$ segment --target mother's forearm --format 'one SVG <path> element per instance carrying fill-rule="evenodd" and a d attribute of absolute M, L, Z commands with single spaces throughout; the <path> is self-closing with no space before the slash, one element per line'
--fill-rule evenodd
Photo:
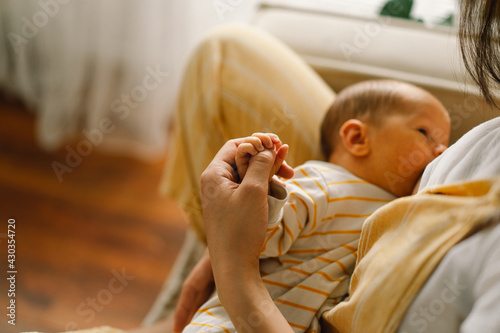
<path fill-rule="evenodd" d="M 222 303 L 229 315 L 237 331 L 241 333 L 256 332 L 268 333 L 283 332 L 293 332 L 288 323 L 276 306 L 264 285 L 258 272 L 258 268 L 251 267 L 250 269 L 243 267 L 240 262 L 237 268 L 231 268 L 231 272 L 222 270 L 215 274 L 215 279 L 219 297 Z"/>

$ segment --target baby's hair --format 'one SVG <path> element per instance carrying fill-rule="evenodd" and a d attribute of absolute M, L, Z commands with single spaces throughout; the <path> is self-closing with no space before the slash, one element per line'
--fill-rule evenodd
<path fill-rule="evenodd" d="M 352 85 L 342 90 L 337 96 L 333 104 L 325 115 L 321 125 L 321 148 L 325 159 L 328 160 L 340 139 L 339 131 L 343 124 L 350 119 L 357 119 L 378 126 L 386 116 L 399 112 L 408 112 L 408 104 L 409 100 L 405 97 L 405 88 L 411 88 L 421 90 L 415 86 L 403 82 L 391 80 L 368 80 Z"/>

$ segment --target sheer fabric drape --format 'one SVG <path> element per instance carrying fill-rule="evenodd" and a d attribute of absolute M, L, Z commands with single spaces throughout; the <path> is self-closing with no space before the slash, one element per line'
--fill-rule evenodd
<path fill-rule="evenodd" d="M 177 86 L 183 67 L 183 61 L 197 33 L 196 29 L 189 29 L 189 17 L 191 2 L 152 0 L 143 1 L 135 0 L 63 0 L 0 0 L 0 86 L 2 90 L 19 98 L 37 113 L 37 135 L 40 145 L 47 150 L 64 147 L 68 139 L 78 135 L 93 137 L 92 144 L 144 158 L 154 158 L 164 151 L 166 128 L 173 108 Z"/>

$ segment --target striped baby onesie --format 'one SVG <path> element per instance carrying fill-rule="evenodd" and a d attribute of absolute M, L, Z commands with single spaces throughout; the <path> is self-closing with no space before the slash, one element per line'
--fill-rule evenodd
<path fill-rule="evenodd" d="M 295 332 L 320 332 L 319 319 L 322 312 L 331 308 L 345 297 L 348 291 L 349 278 L 354 268 L 359 237 L 364 220 L 380 207 L 395 198 L 392 194 L 354 175 L 342 167 L 322 161 L 310 161 L 295 169 L 295 176 L 286 182 L 286 189 L 276 184 L 272 185 L 272 194 L 269 198 L 269 223 L 265 242 L 261 254 L 261 271 L 262 279 L 275 303 Z M 183 332 L 187 333 L 202 332 L 235 332 L 235 329 L 216 296 L 202 306 Z M 246 323 L 251 327 L 253 318 L 249 317 Z"/>

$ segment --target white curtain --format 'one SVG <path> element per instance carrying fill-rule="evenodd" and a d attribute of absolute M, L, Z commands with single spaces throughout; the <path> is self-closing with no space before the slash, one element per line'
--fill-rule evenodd
<path fill-rule="evenodd" d="M 177 89 L 188 53 L 202 33 L 211 26 L 232 21 L 244 21 L 250 17 L 256 1 L 143 0 L 0 0 L 0 89 L 21 99 L 37 114 L 37 138 L 43 148 L 50 150 L 66 146 L 72 137 L 91 142 L 94 148 L 108 150 L 147 159 L 158 157 L 164 152 L 168 122 L 172 113 Z"/>

